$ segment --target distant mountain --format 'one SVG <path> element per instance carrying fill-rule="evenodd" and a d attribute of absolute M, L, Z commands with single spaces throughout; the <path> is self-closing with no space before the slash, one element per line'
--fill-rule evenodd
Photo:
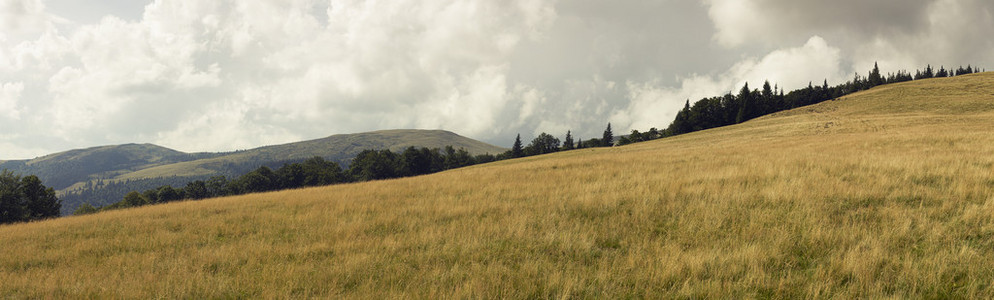
<path fill-rule="evenodd" d="M 18 173 L 35 175 L 42 179 L 45 184 L 58 190 L 67 188 L 79 182 L 104 178 L 112 178 L 135 171 L 165 165 L 222 155 L 214 153 L 202 153 L 190 154 L 151 144 L 126 144 L 122 145 L 105 146 L 73 150 L 49 155 L 29 160 L 13 160 L 0 163 L 0 169 L 8 169 Z"/>
<path fill-rule="evenodd" d="M 279 163 L 300 161 L 316 156 L 338 162 L 344 167 L 361 151 L 369 149 L 388 149 L 397 152 L 411 146 L 433 148 L 442 148 L 446 146 L 452 146 L 457 149 L 462 148 L 475 155 L 488 153 L 497 154 L 506 151 L 506 149 L 461 136 L 451 132 L 440 130 L 387 130 L 363 133 L 335 135 L 320 139 L 280 145 L 262 147 L 216 157 L 159 166 L 125 174 L 115 177 L 118 180 L 129 180 L 178 176 L 201 176 L 215 174 L 240 174 L 268 163 Z"/>
<path fill-rule="evenodd" d="M 360 151 L 371 149 L 377 150 L 388 149 L 397 152 L 409 147 L 443 148 L 447 146 L 465 149 L 474 155 L 487 153 L 496 154 L 506 151 L 506 149 L 441 130 L 385 130 L 365 133 L 333 135 L 326 138 L 225 153 L 186 153 L 151 144 L 132 144 L 97 147 L 67 151 L 29 160 L 0 161 L 0 169 L 7 169 L 25 175 L 30 174 L 37 175 L 47 186 L 55 188 L 63 199 L 63 214 L 71 212 L 80 204 L 104 205 L 118 201 L 127 191 L 148 189 L 167 184 L 178 186 L 190 181 L 218 175 L 237 176 L 262 166 L 275 168 L 287 163 L 297 162 L 317 156 L 340 163 L 344 169 Z"/>

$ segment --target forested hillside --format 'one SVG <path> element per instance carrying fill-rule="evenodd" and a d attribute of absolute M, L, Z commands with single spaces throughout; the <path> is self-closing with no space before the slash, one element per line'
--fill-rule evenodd
<path fill-rule="evenodd" d="M 29 160 L 7 161 L 0 164 L 0 169 L 7 169 L 19 173 L 36 175 L 52 187 L 58 190 L 64 189 L 81 182 L 103 178 L 112 178 L 131 172 L 156 166 L 223 155 L 219 153 L 186 153 L 150 144 L 125 144 L 127 145 L 105 146 L 74 150 L 49 155 Z"/>
<path fill-rule="evenodd" d="M 203 180 L 216 176 L 237 177 L 264 166 L 273 169 L 292 163 L 298 163 L 316 156 L 335 162 L 347 167 L 352 158 L 364 150 L 377 149 L 388 149 L 398 152 L 410 146 L 440 149 L 449 146 L 465 150 L 472 154 L 498 154 L 506 149 L 463 137 L 451 132 L 439 130 L 387 130 L 365 133 L 336 135 L 320 139 L 225 153 L 186 153 L 150 144 L 133 144 L 98 147 L 67 151 L 30 160 L 0 162 L 0 170 L 7 169 L 20 174 L 34 174 L 49 186 L 55 188 L 63 201 L 62 214 L 71 213 L 83 203 L 100 206 L 120 201 L 128 191 L 136 190 L 140 191 L 165 185 L 181 187 L 190 181 Z"/>

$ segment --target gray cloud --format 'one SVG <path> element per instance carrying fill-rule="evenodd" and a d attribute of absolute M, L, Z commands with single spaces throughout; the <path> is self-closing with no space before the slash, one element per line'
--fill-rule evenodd
<path fill-rule="evenodd" d="M 991 63 L 990 47 L 994 42 L 991 30 L 994 26 L 994 2 L 982 0 L 960 0 L 804 1 L 774 0 L 705 0 L 716 29 L 715 40 L 726 47 L 739 47 L 758 44 L 768 49 L 785 47 L 813 36 L 821 36 L 834 45 L 843 49 L 845 56 L 850 58 L 861 70 L 876 60 L 885 61 L 894 68 L 913 68 L 923 64 Z"/>
<path fill-rule="evenodd" d="M 817 35 L 832 39 L 851 39 L 863 41 L 881 36 L 914 34 L 928 27 L 928 6 L 933 0 L 889 0 L 867 1 L 853 0 L 829 1 L 746 0 L 705 0 L 710 6 L 709 14 L 718 28 L 717 39 L 724 44 L 734 46 L 748 41 L 768 43 L 777 47 L 788 46 L 790 41 L 804 40 L 813 35 Z"/>
<path fill-rule="evenodd" d="M 161 0 L 148 3 L 107 0 L 83 8 L 71 1 L 0 0 L 0 158 L 24 158 L 77 147 L 130 142 L 151 142 L 188 151 L 232 150 L 342 133 L 394 128 L 441 128 L 506 146 L 518 132 L 527 139 L 543 131 L 562 136 L 569 129 L 582 138 L 597 137 L 607 121 L 613 122 L 616 132 L 666 126 L 685 102 L 734 90 L 746 81 L 771 80 L 792 89 L 822 79 L 840 83 L 878 60 L 886 71 L 925 64 L 991 63 L 993 4 L 979 0 L 846 1 L 712 0 L 692 1 L 658 0 L 632 1 L 556 0 L 282 1 L 231 1 Z"/>

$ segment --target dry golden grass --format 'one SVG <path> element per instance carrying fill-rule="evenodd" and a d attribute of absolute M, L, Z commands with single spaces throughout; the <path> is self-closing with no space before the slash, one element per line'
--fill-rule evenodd
<path fill-rule="evenodd" d="M 741 125 L 611 149 L 587 149 L 467 168 L 428 176 L 181 203 L 0 227 L 0 298 L 298 298 L 302 297 L 387 298 L 883 298 L 994 298 L 994 106 L 994 73 L 889 85 L 842 99 L 762 118 Z"/>

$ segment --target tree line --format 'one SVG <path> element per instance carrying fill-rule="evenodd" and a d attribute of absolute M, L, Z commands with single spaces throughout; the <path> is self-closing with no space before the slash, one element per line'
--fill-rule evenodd
<path fill-rule="evenodd" d="M 0 172 L 0 224 L 30 221 L 58 217 L 61 206 L 61 202 L 56 196 L 53 188 L 46 187 L 37 176 L 31 175 L 22 177 L 6 169 Z"/>
<path fill-rule="evenodd" d="M 949 77 L 982 72 L 979 68 L 970 66 L 947 70 L 943 66 L 936 70 L 929 65 L 922 70 L 916 70 L 915 75 L 903 70 L 883 75 L 877 63 L 864 77 L 857 73 L 851 81 L 834 86 L 829 86 L 826 78 L 821 85 L 814 85 L 811 81 L 807 87 L 787 92 L 776 85 L 771 86 L 770 81 L 765 81 L 761 89 L 751 89 L 746 82 L 737 94 L 728 93 L 724 95 L 700 99 L 692 105 L 689 99 L 666 129 L 651 128 L 644 133 L 633 129 L 630 134 L 621 136 L 615 141 L 609 124 L 601 139 L 580 140 L 574 143 L 571 132 L 567 131 L 565 139 L 560 147 L 558 139 L 543 132 L 527 147 L 523 147 L 518 134 L 510 152 L 505 157 L 514 158 L 589 147 L 606 147 L 641 142 L 719 127 L 737 124 L 768 114 L 818 103 L 886 84 L 932 78 Z"/>
<path fill-rule="evenodd" d="M 111 210 L 184 200 L 191 200 L 289 189 L 404 177 L 428 174 L 496 160 L 497 156 L 486 154 L 473 156 L 468 151 L 447 146 L 443 149 L 434 149 L 409 147 L 398 153 L 388 150 L 364 150 L 354 158 L 348 169 L 344 169 L 336 162 L 328 161 L 321 157 L 314 157 L 298 163 L 288 163 L 274 170 L 265 165 L 235 178 L 229 179 L 225 176 L 214 176 L 207 179 L 190 181 L 183 187 L 177 188 L 170 185 L 164 185 L 143 191 L 129 191 L 120 201 L 101 207 L 96 207 L 87 203 L 82 204 L 74 211 L 74 215 L 88 214 L 106 210 Z"/>
<path fill-rule="evenodd" d="M 765 82 L 761 89 L 750 89 L 748 82 L 735 95 L 728 93 L 722 96 L 703 98 L 692 105 L 688 99 L 684 107 L 666 129 L 656 134 L 654 129 L 647 135 L 633 130 L 632 135 L 640 138 L 628 140 L 634 142 L 657 138 L 666 137 L 718 127 L 741 123 L 760 116 L 786 110 L 818 103 L 886 84 L 931 78 L 958 76 L 980 72 L 980 70 L 971 66 L 961 67 L 955 70 L 947 70 L 942 66 L 937 72 L 929 65 L 923 70 L 917 70 L 914 75 L 906 71 L 902 71 L 882 75 L 876 62 L 873 68 L 864 77 L 857 73 L 853 80 L 834 86 L 829 86 L 826 79 L 820 87 L 810 83 L 807 87 L 786 93 L 783 89 L 775 86 L 771 87 L 769 81 Z"/>
<path fill-rule="evenodd" d="M 233 179 L 229 179 L 225 176 L 214 176 L 207 179 L 190 181 L 183 187 L 177 188 L 167 184 L 142 191 L 130 191 L 119 201 L 99 207 L 86 203 L 81 204 L 72 214 L 79 215 L 95 213 L 101 211 L 126 208 L 184 200 L 191 200 L 317 186 L 397 178 L 422 175 L 489 162 L 555 152 L 562 150 L 580 149 L 590 147 L 605 147 L 613 145 L 614 138 L 609 123 L 602 138 L 574 142 L 569 131 L 565 143 L 547 133 L 542 133 L 526 146 L 522 145 L 519 134 L 511 150 L 496 155 L 488 154 L 472 155 L 467 150 L 450 146 L 439 149 L 409 147 L 398 153 L 388 150 L 363 150 L 351 162 L 348 169 L 342 169 L 338 163 L 315 157 L 299 163 L 288 163 L 275 170 L 265 165 Z"/>

